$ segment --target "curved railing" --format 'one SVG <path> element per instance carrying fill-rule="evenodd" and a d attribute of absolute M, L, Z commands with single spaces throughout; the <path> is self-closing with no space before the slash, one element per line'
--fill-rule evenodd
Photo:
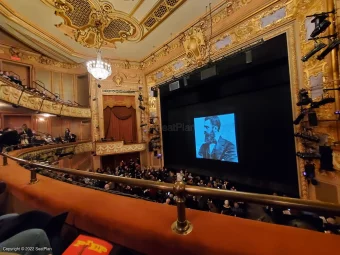
<path fill-rule="evenodd" d="M 89 107 L 76 106 L 72 106 L 59 102 L 47 99 L 33 93 L 21 86 L 13 84 L 5 79 L 0 77 L 0 100 L 7 102 L 16 106 L 20 106 L 36 111 L 57 115 L 62 116 L 74 117 L 83 118 L 91 118 L 91 111 Z"/>
<path fill-rule="evenodd" d="M 215 189 L 210 188 L 187 185 L 183 182 L 177 182 L 173 184 L 131 178 L 121 177 L 84 171 L 65 168 L 60 168 L 35 162 L 33 162 L 9 155 L 8 153 L 1 153 L 3 157 L 3 165 L 7 165 L 7 158 L 11 159 L 21 164 L 31 166 L 31 176 L 30 183 L 33 184 L 38 181 L 36 171 L 39 168 L 47 169 L 52 171 L 66 173 L 72 175 L 84 177 L 111 182 L 120 183 L 128 185 L 160 190 L 167 192 L 174 192 L 177 197 L 176 203 L 177 205 L 177 220 L 172 225 L 172 230 L 179 234 L 189 234 L 192 230 L 192 224 L 186 219 L 185 206 L 185 195 L 188 194 L 196 196 L 207 196 L 211 198 L 217 198 L 228 199 L 236 201 L 241 201 L 264 205 L 278 206 L 312 212 L 331 214 L 336 216 L 340 216 L 340 206 L 335 204 L 313 201 L 303 200 L 294 198 L 273 196 L 253 193 Z M 63 147 L 67 147 L 67 145 L 63 145 Z M 71 144 L 68 146 L 75 146 Z"/>

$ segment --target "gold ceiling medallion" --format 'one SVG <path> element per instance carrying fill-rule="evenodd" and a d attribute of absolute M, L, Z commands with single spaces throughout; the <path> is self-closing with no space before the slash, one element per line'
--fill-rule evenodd
<path fill-rule="evenodd" d="M 181 40 L 185 49 L 187 59 L 187 63 L 188 65 L 192 65 L 196 64 L 200 67 L 208 57 L 207 45 L 206 44 L 204 34 L 201 27 L 194 27 L 190 29 L 182 36 Z"/>
<path fill-rule="evenodd" d="M 43 2 L 53 6 L 56 9 L 55 14 L 60 17 L 63 18 L 64 22 L 56 25 L 66 35 L 70 37 L 85 47 L 90 48 L 115 48 L 115 42 L 132 41 L 139 41 L 143 34 L 142 29 L 136 20 L 125 13 L 115 10 L 111 3 L 109 2 L 98 0 L 42 0 Z"/>

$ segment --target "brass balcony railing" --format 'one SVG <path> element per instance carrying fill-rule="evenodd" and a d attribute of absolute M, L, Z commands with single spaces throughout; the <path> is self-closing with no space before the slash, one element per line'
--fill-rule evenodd
<path fill-rule="evenodd" d="M 114 176 L 110 175 L 89 172 L 65 168 L 61 168 L 29 161 L 12 156 L 6 153 L 0 153 L 3 157 L 3 164 L 4 166 L 8 164 L 8 158 L 22 164 L 32 166 L 30 183 L 33 184 L 38 182 L 36 171 L 39 168 L 65 173 L 72 175 L 90 178 L 105 181 L 124 184 L 128 185 L 160 190 L 166 192 L 174 192 L 177 197 L 176 203 L 177 205 L 177 219 L 171 226 L 173 232 L 183 235 L 189 234 L 193 228 L 192 224 L 186 219 L 185 206 L 185 198 L 186 194 L 197 196 L 206 196 L 212 198 L 220 198 L 253 203 L 263 205 L 279 206 L 304 211 L 320 213 L 332 214 L 335 216 L 340 216 L 340 206 L 336 204 L 305 200 L 295 198 L 283 197 L 244 192 L 223 190 L 210 188 L 187 185 L 183 182 L 177 182 L 174 184 L 131 178 Z"/>

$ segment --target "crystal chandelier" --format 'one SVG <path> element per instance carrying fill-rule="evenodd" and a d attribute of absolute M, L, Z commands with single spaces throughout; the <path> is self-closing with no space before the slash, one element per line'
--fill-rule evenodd
<path fill-rule="evenodd" d="M 88 61 L 86 64 L 88 72 L 93 75 L 94 78 L 98 80 L 104 80 L 110 76 L 112 72 L 111 66 L 109 63 L 102 61 L 101 54 L 101 53 L 99 50 L 97 54 L 97 59 L 95 60 Z"/>

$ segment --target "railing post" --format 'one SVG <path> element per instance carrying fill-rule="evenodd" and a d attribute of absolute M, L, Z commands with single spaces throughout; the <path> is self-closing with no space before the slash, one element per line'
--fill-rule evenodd
<path fill-rule="evenodd" d="M 8 160 L 7 156 L 3 155 L 3 166 L 9 165 L 8 164 Z"/>
<path fill-rule="evenodd" d="M 186 221 L 185 202 L 185 183 L 181 181 L 179 181 L 175 183 L 174 188 L 174 192 L 177 197 L 176 203 L 177 205 L 177 221 L 174 222 L 171 227 L 173 232 L 174 232 L 181 235 L 186 235 L 190 233 L 192 231 L 193 227 L 191 223 L 187 220 Z"/>
<path fill-rule="evenodd" d="M 38 182 L 37 176 L 36 173 L 36 169 L 34 168 L 30 170 L 30 183 L 28 184 L 34 184 Z"/>

